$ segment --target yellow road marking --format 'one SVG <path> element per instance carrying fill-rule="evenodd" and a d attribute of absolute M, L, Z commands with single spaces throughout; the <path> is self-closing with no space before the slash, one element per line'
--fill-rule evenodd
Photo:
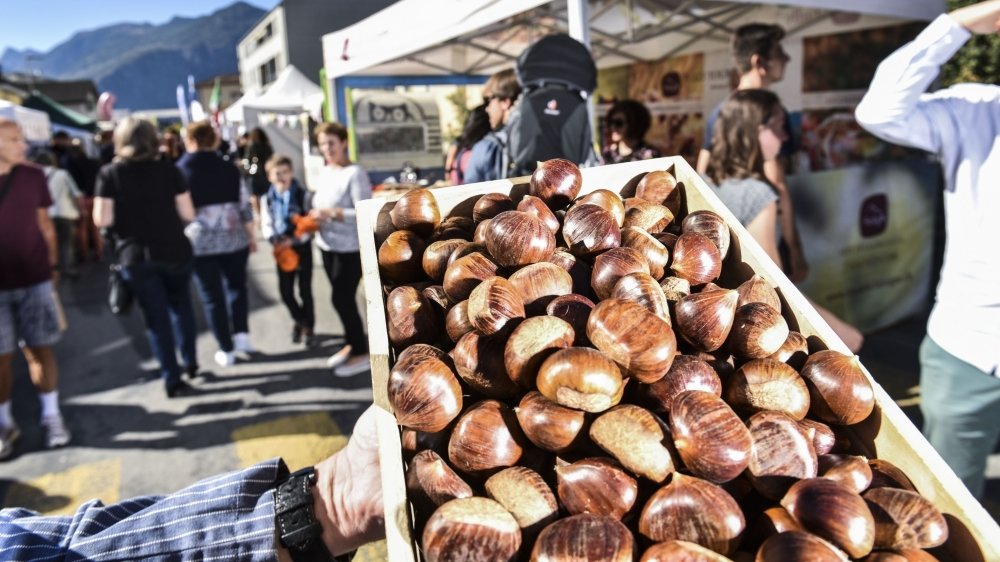
<path fill-rule="evenodd" d="M 79 505 L 91 499 L 99 498 L 108 506 L 119 501 L 122 467 L 122 459 L 116 458 L 73 467 L 65 471 L 46 474 L 30 481 L 12 483 L 4 498 L 4 506 L 11 507 L 15 506 L 27 508 L 49 515 L 68 515 L 74 513 Z"/>
<path fill-rule="evenodd" d="M 343 435 L 338 425 L 326 413 L 312 413 L 301 415 L 284 417 L 272 421 L 249 425 L 232 432 L 231 438 L 235 445 L 237 457 L 243 468 L 277 456 L 282 457 L 291 471 L 314 464 L 324 459 L 346 445 L 348 437 Z"/>

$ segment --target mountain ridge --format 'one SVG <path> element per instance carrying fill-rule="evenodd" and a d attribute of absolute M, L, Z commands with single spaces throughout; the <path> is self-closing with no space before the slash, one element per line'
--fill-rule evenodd
<path fill-rule="evenodd" d="M 178 84 L 186 84 L 188 74 L 199 80 L 219 74 L 239 72 L 236 54 L 238 42 L 267 12 L 241 0 L 208 15 L 194 18 L 177 16 L 162 24 L 124 22 L 84 31 L 79 31 L 47 52 L 6 48 L 0 57 L 0 65 L 5 71 L 26 72 L 38 71 L 44 76 L 57 79 L 93 79 L 101 91 L 112 91 L 117 99 L 117 107 L 136 110 L 173 107 L 176 103 L 175 89 Z"/>

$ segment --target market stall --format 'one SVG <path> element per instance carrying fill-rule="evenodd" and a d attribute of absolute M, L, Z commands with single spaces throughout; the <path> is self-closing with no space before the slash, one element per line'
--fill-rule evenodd
<path fill-rule="evenodd" d="M 13 104 L 4 100 L 0 100 L 0 117 L 5 117 L 18 123 L 22 129 L 26 139 L 30 143 L 47 143 L 51 137 L 51 127 L 48 115 L 44 112 L 28 108 Z"/>

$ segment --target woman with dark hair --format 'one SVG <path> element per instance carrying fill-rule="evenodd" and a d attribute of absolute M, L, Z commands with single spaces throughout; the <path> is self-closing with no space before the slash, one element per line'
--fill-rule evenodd
<path fill-rule="evenodd" d="M 262 128 L 258 127 L 250 130 L 242 162 L 244 177 L 251 195 L 251 202 L 254 214 L 259 218 L 259 199 L 268 192 L 270 185 L 265 168 L 266 163 L 274 153 L 269 138 Z"/>
<path fill-rule="evenodd" d="M 180 349 L 188 376 L 197 375 L 196 330 L 189 288 L 192 270 L 192 247 L 184 232 L 184 224 L 195 219 L 195 211 L 185 179 L 171 161 L 160 159 L 156 129 L 149 121 L 127 117 L 117 127 L 114 134 L 116 160 L 102 168 L 97 178 L 94 217 L 95 226 L 112 229 L 115 242 L 115 260 L 122 268 L 122 275 L 142 309 L 152 350 L 159 362 L 167 396 L 174 397 L 190 388 L 181 378 L 181 369 L 176 358 L 176 347 Z"/>
<path fill-rule="evenodd" d="M 745 89 L 734 92 L 723 104 L 713 130 L 711 158 L 707 173 L 713 183 L 714 191 L 771 259 L 780 266 L 781 262 L 777 242 L 778 194 L 764 174 L 764 162 L 775 158 L 786 138 L 785 113 L 777 96 L 769 90 L 757 89 Z M 857 352 L 863 344 L 863 335 L 853 326 L 840 319 L 825 309 L 813 303 L 814 307 L 852 352 Z"/>
<path fill-rule="evenodd" d="M 485 104 L 482 104 L 469 111 L 462 132 L 449 148 L 445 164 L 446 174 L 452 185 L 459 185 L 464 183 L 465 172 L 471 157 L 472 147 L 491 130 L 490 123 Z"/>
<path fill-rule="evenodd" d="M 367 172 L 359 165 L 351 161 L 347 151 L 347 129 L 339 123 L 322 123 L 315 128 L 316 141 L 325 164 L 316 181 L 316 188 L 309 216 L 319 222 L 319 230 L 316 242 L 320 249 L 325 272 L 332 285 L 332 303 L 343 325 L 346 345 L 328 360 L 335 376 L 351 376 L 361 374 L 370 368 L 368 341 L 356 301 L 356 292 L 362 276 L 359 239 L 355 206 L 360 201 L 372 197 L 372 188 Z"/>
<path fill-rule="evenodd" d="M 631 99 L 627 99 L 615 103 L 608 112 L 607 121 L 607 127 L 609 142 L 602 154 L 605 163 L 609 164 L 636 161 L 661 157 L 660 151 L 643 140 L 651 125 L 651 119 L 650 112 L 642 103 Z"/>
<path fill-rule="evenodd" d="M 248 195 L 242 187 L 238 170 L 223 159 L 216 149 L 219 138 L 209 121 L 199 121 L 186 127 L 184 140 L 186 152 L 176 164 L 188 183 L 192 200 L 196 210 L 196 219 L 184 229 L 192 244 L 194 253 L 194 277 L 208 321 L 219 347 L 214 357 L 219 366 L 226 367 L 235 364 L 235 352 L 249 354 L 255 352 L 249 340 L 247 283 L 246 272 L 249 253 L 256 250 L 253 228 L 253 218 Z"/>

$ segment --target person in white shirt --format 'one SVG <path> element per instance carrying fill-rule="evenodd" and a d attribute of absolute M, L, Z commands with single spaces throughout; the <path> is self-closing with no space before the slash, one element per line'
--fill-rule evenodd
<path fill-rule="evenodd" d="M 83 194 L 69 173 L 57 167 L 55 155 L 46 149 L 32 154 L 31 160 L 42 167 L 53 203 L 48 212 L 55 226 L 57 241 L 57 263 L 56 270 L 61 277 L 72 279 L 78 278 L 75 262 L 75 227 L 80 215 L 79 208 Z"/>
<path fill-rule="evenodd" d="M 316 242 L 321 251 L 324 269 L 332 285 L 332 303 L 344 327 L 346 345 L 327 361 L 336 376 L 351 376 L 363 373 L 370 368 L 367 338 L 355 298 L 356 293 L 362 274 L 355 205 L 361 200 L 371 198 L 372 188 L 367 172 L 360 166 L 351 162 L 347 152 L 347 129 L 339 123 L 322 123 L 314 129 L 319 150 L 325 161 L 325 165 L 316 183 L 310 216 L 321 222 Z"/>
<path fill-rule="evenodd" d="M 960 84 L 932 93 L 924 93 L 938 75 L 939 69 L 973 34 L 986 34 L 1000 31 L 1000 0 L 990 0 L 942 14 L 913 40 L 882 61 L 866 94 L 856 110 L 857 121 L 870 132 L 886 140 L 932 152 L 940 158 L 945 178 L 944 204 L 947 239 L 936 299 L 920 351 L 921 371 L 921 408 L 924 418 L 924 434 L 976 497 L 983 496 L 985 464 L 1000 435 L 1000 258 L 995 246 L 1000 233 L 995 213 L 1000 209 L 1000 190 L 996 186 L 1000 173 L 1000 86 L 981 84 Z"/>

